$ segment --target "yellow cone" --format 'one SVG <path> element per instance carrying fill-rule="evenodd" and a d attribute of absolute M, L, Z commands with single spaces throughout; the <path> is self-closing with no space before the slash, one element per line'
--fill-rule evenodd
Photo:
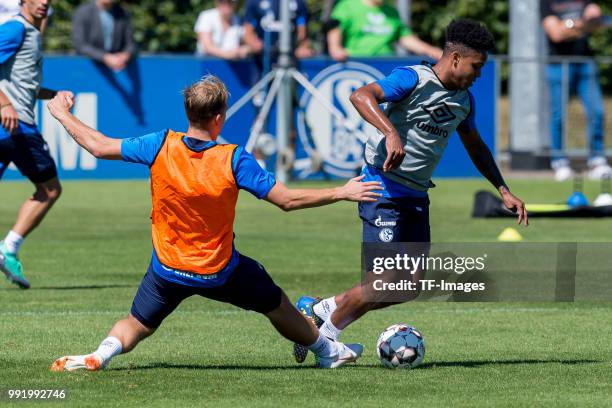
<path fill-rule="evenodd" d="M 517 242 L 522 241 L 522 237 L 520 234 L 516 229 L 509 227 L 504 229 L 498 237 L 497 240 L 503 242 Z"/>

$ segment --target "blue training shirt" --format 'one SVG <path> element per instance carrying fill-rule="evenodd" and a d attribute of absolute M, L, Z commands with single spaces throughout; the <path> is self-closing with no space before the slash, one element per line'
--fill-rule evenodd
<path fill-rule="evenodd" d="M 265 198 L 276 183 L 275 177 L 270 173 L 260 167 L 255 158 L 242 147 L 238 145 L 232 159 L 232 167 L 238 188 L 249 192 L 259 199 Z M 213 275 L 203 276 L 185 271 L 175 270 L 167 267 L 160 262 L 154 250 L 152 256 L 152 268 L 155 273 L 165 279 L 176 283 L 198 287 L 218 287 L 225 283 L 238 263 L 239 253 L 233 249 L 231 258 L 225 268 Z M 122 139 L 121 150 L 122 160 L 127 162 L 143 164 L 150 167 L 153 163 L 164 142 L 167 130 L 163 130 L 138 137 Z M 184 136 L 183 141 L 187 148 L 199 152 L 208 149 L 218 144 L 214 141 L 205 141 Z"/>
<path fill-rule="evenodd" d="M 8 60 L 15 54 L 21 46 L 25 37 L 25 26 L 20 22 L 16 20 L 10 20 L 0 26 L 0 64 L 4 64 Z M 37 134 L 38 132 L 35 126 L 26 124 L 20 121 L 19 122 L 15 134 Z M 0 139 L 9 138 L 11 135 L 4 127 L 0 126 Z"/>
<path fill-rule="evenodd" d="M 20 22 L 16 20 L 10 20 L 0 26 L 0 64 L 5 62 L 17 52 L 23 42 L 25 35 L 25 26 Z"/>

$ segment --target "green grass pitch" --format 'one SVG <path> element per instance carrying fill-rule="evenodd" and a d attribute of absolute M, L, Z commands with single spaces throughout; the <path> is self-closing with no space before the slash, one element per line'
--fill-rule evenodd
<path fill-rule="evenodd" d="M 367 351 L 357 365 L 334 371 L 314 369 L 311 356 L 304 367 L 293 362 L 289 343 L 277 335 L 264 317 L 200 298 L 187 299 L 156 333 L 131 353 L 115 358 L 109 370 L 103 372 L 51 373 L 48 368 L 55 358 L 65 354 L 80 354 L 94 350 L 114 321 L 126 315 L 150 256 L 149 191 L 146 181 L 124 182 L 64 182 L 64 195 L 38 230 L 26 242 L 20 255 L 33 288 L 25 292 L 0 283 L 0 405 L 7 406 L 6 389 L 68 389 L 68 399 L 55 405 L 143 407 L 206 406 L 446 406 L 610 406 L 612 399 L 611 303 L 410 303 L 371 313 L 345 331 L 342 340 L 364 342 Z M 331 295 L 355 283 L 359 277 L 360 224 L 354 203 L 345 203 L 287 214 L 243 192 L 239 201 L 236 224 L 237 249 L 261 262 L 293 301 L 301 294 Z M 432 240 L 439 242 L 493 241 L 504 227 L 513 225 L 513 219 L 474 220 L 469 217 L 474 191 L 487 186 L 484 181 L 441 179 L 431 195 Z M 386 325 L 407 321 L 421 330 L 427 342 L 426 362 L 419 369 L 393 371 L 381 368 L 374 353 L 376 338 Z M 531 227 L 518 229 L 528 242 L 575 241 L 611 241 L 611 220 L 557 220 L 533 219 Z M 530 202 L 560 202 L 571 192 L 571 184 L 532 180 L 511 182 L 512 190 Z M 18 205 L 32 191 L 28 183 L 4 182 L 0 186 L 0 233 L 4 234 L 14 219 Z M 597 184 L 585 184 L 591 200 L 598 192 Z M 14 407 L 41 406 L 36 402 L 17 402 Z"/>

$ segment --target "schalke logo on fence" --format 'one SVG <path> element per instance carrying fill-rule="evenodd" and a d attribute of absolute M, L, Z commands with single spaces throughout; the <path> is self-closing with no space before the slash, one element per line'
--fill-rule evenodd
<path fill-rule="evenodd" d="M 297 129 L 298 135 L 306 151 L 310 155 L 315 151 L 319 154 L 323 162 L 323 168 L 325 172 L 339 177 L 353 177 L 363 164 L 363 146 L 370 134 L 376 132 L 375 128 L 365 122 L 354 108 L 349 100 L 351 93 L 358 88 L 383 77 L 381 72 L 365 64 L 352 62 L 341 64 L 335 64 L 322 71 L 311 80 L 313 84 L 326 100 L 331 102 L 339 111 L 346 120 L 341 120 L 335 116 L 321 103 L 308 92 L 304 92 L 300 100 L 300 109 L 297 116 Z"/>

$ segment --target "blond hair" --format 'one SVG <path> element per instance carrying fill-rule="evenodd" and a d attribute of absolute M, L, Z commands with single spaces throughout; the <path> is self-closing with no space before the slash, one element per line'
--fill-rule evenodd
<path fill-rule="evenodd" d="M 224 83 L 217 77 L 213 75 L 207 75 L 183 90 L 185 111 L 190 124 L 200 127 L 219 114 L 224 114 L 227 108 L 227 102 L 229 97 L 229 93 Z"/>

